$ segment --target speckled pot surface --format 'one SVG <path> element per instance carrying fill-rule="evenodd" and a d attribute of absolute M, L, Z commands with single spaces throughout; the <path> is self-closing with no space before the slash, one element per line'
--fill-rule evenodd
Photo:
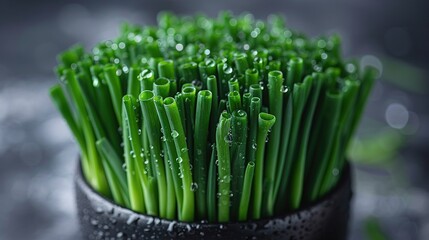
<path fill-rule="evenodd" d="M 138 214 L 128 209 L 121 207 L 102 197 L 89 186 L 83 178 L 79 164 L 76 173 L 75 182 L 76 200 L 82 236 L 85 239 L 216 239 L 220 238 L 227 239 L 273 239 L 320 240 L 324 239 L 335 240 L 346 239 L 352 192 L 350 166 L 346 168 L 338 186 L 325 197 L 313 204 L 304 207 L 300 210 L 268 219 L 262 219 L 257 221 L 237 222 L 222 224 L 209 224 L 205 222 L 186 223 L 162 219 L 146 215 Z"/>

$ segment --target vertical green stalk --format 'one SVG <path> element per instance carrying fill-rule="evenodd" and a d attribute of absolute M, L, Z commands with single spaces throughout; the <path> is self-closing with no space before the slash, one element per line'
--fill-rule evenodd
<path fill-rule="evenodd" d="M 219 62 L 217 66 L 218 74 L 218 81 L 220 82 L 219 87 L 219 95 L 220 99 L 225 99 L 223 98 L 227 97 L 228 91 L 228 81 L 232 78 L 233 74 L 233 69 L 223 62 Z"/>
<path fill-rule="evenodd" d="M 207 81 L 209 76 L 217 74 L 216 73 L 216 62 L 212 59 L 206 59 L 198 64 L 200 76 L 200 78 L 203 82 L 203 88 L 208 88 L 208 84 Z"/>
<path fill-rule="evenodd" d="M 154 185 L 155 181 L 154 181 L 153 177 L 148 176 L 148 172 L 143 165 L 143 157 L 142 146 L 139 133 L 139 128 L 137 124 L 137 120 L 135 110 L 138 106 L 137 101 L 132 95 L 125 95 L 123 98 L 123 107 L 125 110 L 125 117 L 127 122 L 129 135 L 129 139 L 131 143 L 132 153 L 131 152 L 132 161 L 135 161 L 137 172 L 143 187 L 143 194 L 145 198 L 146 209 L 148 214 L 155 216 L 159 214 L 158 201 L 156 193 L 156 186 Z"/>
<path fill-rule="evenodd" d="M 141 91 L 141 88 L 140 83 L 138 77 L 142 70 L 140 69 L 142 68 L 134 67 L 130 67 L 129 73 L 128 76 L 128 84 L 127 93 L 133 95 L 136 99 Z"/>
<path fill-rule="evenodd" d="M 240 93 L 237 91 L 232 91 L 234 92 L 229 92 L 228 97 L 228 103 L 229 111 L 232 112 L 237 111 L 243 108 L 241 106 L 241 102 Z"/>
<path fill-rule="evenodd" d="M 140 82 L 140 91 L 147 90 L 153 90 L 153 86 L 155 79 L 155 74 L 152 70 L 148 69 L 144 69 L 139 75 L 138 78 Z"/>
<path fill-rule="evenodd" d="M 183 179 L 183 191 L 184 193 L 183 198 L 182 217 L 183 221 L 194 221 L 194 193 L 191 188 L 193 183 L 192 180 L 192 175 L 190 167 L 190 161 L 187 149 L 186 141 L 186 137 L 180 118 L 180 114 L 176 102 L 173 98 L 169 97 L 164 100 L 164 105 L 171 129 L 172 130 L 171 135 L 173 138 L 176 148 L 176 150 L 178 157 L 176 160 L 180 163 L 181 176 Z M 183 152 L 182 149 L 186 149 Z"/>
<path fill-rule="evenodd" d="M 216 202 L 217 198 L 217 190 L 216 186 L 217 180 L 216 182 L 217 176 L 216 155 L 216 149 L 217 149 L 215 144 L 213 144 L 212 147 L 211 152 L 211 156 L 209 166 L 208 178 L 207 183 L 207 216 L 209 221 L 212 222 L 216 222 L 217 218 L 217 206 Z"/>
<path fill-rule="evenodd" d="M 292 205 L 292 209 L 296 209 L 300 206 L 304 188 L 304 175 L 306 167 L 306 161 L 308 157 L 308 149 L 307 147 L 314 114 L 321 86 L 321 79 L 315 78 L 314 80 L 312 76 L 307 76 L 304 80 L 303 84 L 307 100 L 305 111 L 304 124 L 301 128 L 300 133 L 300 144 L 299 151 L 297 156 L 297 160 L 293 169 L 291 179 L 291 187 L 290 204 Z"/>
<path fill-rule="evenodd" d="M 260 84 L 252 84 L 251 86 L 250 84 L 249 91 L 252 97 L 257 97 L 261 99 L 262 102 L 262 89 Z"/>
<path fill-rule="evenodd" d="M 247 113 L 242 110 L 237 110 L 232 113 L 231 124 L 232 143 L 231 150 L 231 156 L 232 178 L 231 190 L 232 194 L 232 219 L 237 219 L 239 212 L 239 208 L 241 196 L 243 185 L 245 168 L 246 164 L 246 150 L 247 130 L 248 126 L 247 121 Z"/>
<path fill-rule="evenodd" d="M 324 195 L 330 188 L 330 186 L 334 177 L 339 174 L 339 171 L 334 171 L 338 161 L 338 154 L 339 150 L 338 148 L 340 143 L 341 129 L 340 130 L 341 125 L 341 111 L 343 107 L 344 92 L 340 92 L 335 99 L 338 103 L 335 104 L 339 105 L 338 113 L 338 120 L 334 123 L 333 130 L 333 138 L 331 146 L 329 148 L 329 155 L 328 160 L 326 164 L 326 168 L 323 173 L 322 181 L 319 183 L 320 187 L 318 191 L 318 197 Z"/>
<path fill-rule="evenodd" d="M 162 146 L 160 140 L 161 139 L 160 124 L 157 115 L 155 114 L 156 110 L 153 98 L 154 96 L 154 92 L 147 90 L 143 90 L 139 96 L 139 99 L 145 125 L 149 140 L 151 156 L 153 160 L 155 169 L 154 175 L 157 181 L 158 186 L 158 190 L 159 212 L 161 217 L 166 217 L 167 201 L 167 191 L 165 169 L 164 164 L 164 160 L 161 155 Z"/>
<path fill-rule="evenodd" d="M 145 203 L 145 199 L 143 193 L 143 188 L 142 183 L 140 179 L 140 170 L 143 169 L 143 162 L 136 162 L 133 156 L 132 148 L 131 143 L 129 132 L 128 121 L 125 107 L 122 110 L 123 142 L 123 143 L 124 143 L 124 155 L 126 167 L 126 171 L 128 186 L 128 193 L 129 191 L 131 209 L 137 212 L 146 213 Z"/>
<path fill-rule="evenodd" d="M 282 122 L 283 100 L 283 76 L 282 72 L 278 71 L 270 71 L 268 74 L 269 108 L 269 112 L 275 116 L 277 123 L 278 124 L 274 124 L 272 133 L 270 135 L 270 141 L 268 142 L 268 146 L 266 160 L 264 170 L 264 188 L 265 190 L 264 197 L 263 216 L 272 216 L 274 212 L 274 205 L 275 201 L 274 196 L 274 186 L 275 176 L 274 174 L 278 165 L 278 156 L 280 143 Z"/>
<path fill-rule="evenodd" d="M 277 197 L 276 204 L 276 208 L 284 211 L 286 207 L 285 203 L 288 196 L 288 189 L 290 182 L 291 171 L 293 164 L 296 160 L 297 148 L 296 144 L 297 144 L 299 136 L 298 134 L 301 127 L 301 121 L 303 113 L 304 107 L 307 101 L 304 86 L 300 83 L 295 83 L 293 89 L 292 99 L 293 107 L 293 116 L 289 142 L 288 143 L 288 148 L 286 153 L 285 164 L 282 176 L 286 176 L 281 179 L 279 192 Z"/>
<path fill-rule="evenodd" d="M 343 102 L 341 105 L 341 138 L 339 158 L 340 162 L 338 169 L 342 170 L 345 159 L 345 153 L 347 149 L 350 139 L 353 133 L 353 129 L 350 129 L 349 126 L 354 119 L 353 110 L 353 105 L 355 105 L 358 99 L 358 95 L 360 86 L 360 82 L 355 80 L 347 79 L 344 82 L 344 88 L 343 86 L 344 95 Z"/>
<path fill-rule="evenodd" d="M 284 103 L 284 106 L 286 106 L 286 110 L 283 111 L 283 120 L 281 132 L 282 138 L 282 142 L 280 146 L 279 153 L 279 162 L 278 166 L 276 170 L 276 176 L 273 197 L 274 201 L 277 201 L 278 195 L 280 188 L 285 187 L 281 185 L 282 178 L 283 180 L 286 176 L 283 175 L 284 169 L 288 167 L 289 162 L 286 158 L 290 140 L 290 135 L 292 130 L 291 128 L 294 114 L 293 110 L 293 98 L 291 93 L 288 90 L 285 94 L 284 100 L 287 100 L 287 103 Z"/>
<path fill-rule="evenodd" d="M 247 157 L 247 162 L 256 162 L 256 158 L 255 158 L 257 147 L 258 122 L 258 119 L 260 111 L 261 106 L 261 102 L 260 98 L 254 96 L 251 100 L 250 104 L 249 117 L 249 132 L 248 137 L 246 159 Z"/>
<path fill-rule="evenodd" d="M 258 128 L 256 144 L 256 148 L 255 174 L 254 179 L 253 190 L 252 192 L 253 196 L 252 219 L 260 219 L 262 212 L 261 213 L 262 204 L 263 184 L 264 162 L 265 145 L 269 130 L 271 129 L 274 124 L 276 120 L 275 116 L 271 114 L 265 113 L 260 113 L 258 119 Z"/>
<path fill-rule="evenodd" d="M 218 161 L 218 171 L 219 175 L 218 188 L 218 222 L 228 222 L 230 218 L 230 189 L 231 173 L 230 152 L 229 145 L 231 140 L 229 135 L 230 127 L 231 116 L 228 112 L 223 112 L 220 117 L 220 118 L 216 133 L 216 142 Z"/>
<path fill-rule="evenodd" d="M 330 157 L 323 181 L 319 192 L 319 196 L 326 194 L 332 187 L 336 182 L 340 175 L 341 169 L 338 167 L 342 166 L 341 162 L 343 161 L 341 154 L 342 150 L 341 147 L 347 147 L 346 142 L 344 145 L 343 141 L 347 141 L 342 139 L 344 132 L 352 131 L 349 129 L 344 129 L 347 125 L 349 121 L 350 117 L 353 113 L 354 108 L 352 107 L 356 105 L 356 96 L 358 93 L 358 87 L 356 84 L 352 84 L 351 80 L 346 80 L 345 85 L 342 91 L 342 102 L 340 112 L 340 114 L 335 132 L 334 139 L 331 149 Z"/>
<path fill-rule="evenodd" d="M 121 101 L 123 93 L 122 92 L 121 82 L 117 74 L 116 75 L 117 70 L 116 66 L 112 64 L 107 64 L 103 69 L 105 75 L 105 79 L 107 83 L 108 87 L 111 97 L 115 113 L 118 123 L 121 123 L 121 112 L 122 114 L 121 107 Z"/>
<path fill-rule="evenodd" d="M 107 139 L 104 138 L 97 141 L 97 147 L 104 161 L 102 161 L 104 170 L 115 202 L 121 205 L 130 208 L 130 202 L 127 183 L 125 173 L 120 163 L 122 162 L 120 158 L 117 154 L 115 149 L 110 144 Z"/>
<path fill-rule="evenodd" d="M 115 115 L 111 97 L 106 83 L 104 83 L 104 76 L 101 72 L 101 66 L 99 75 L 96 81 L 94 81 L 95 97 L 96 105 L 92 106 L 92 111 L 94 111 L 94 106 L 97 106 L 98 117 L 101 119 L 99 121 L 106 131 L 106 136 L 109 141 L 120 156 L 124 152 L 120 145 L 121 138 L 120 133 L 118 129 L 121 124 L 116 121 Z"/>
<path fill-rule="evenodd" d="M 207 86 L 208 90 L 212 93 L 212 108 L 211 106 L 212 113 L 210 116 L 210 127 L 209 134 L 210 142 L 213 143 L 215 142 L 215 134 L 217 122 L 218 118 L 217 117 L 219 100 L 218 95 L 218 88 L 216 76 L 212 75 L 211 75 L 207 77 Z"/>
<path fill-rule="evenodd" d="M 238 220 L 240 221 L 244 221 L 248 219 L 249 205 L 251 196 L 251 192 L 253 179 L 255 168 L 255 162 L 249 162 L 247 165 L 245 172 L 244 179 L 244 183 L 242 188 L 242 192 L 240 200 Z"/>
<path fill-rule="evenodd" d="M 158 73 L 159 77 L 161 77 L 169 79 L 175 79 L 176 77 L 175 73 L 174 64 L 172 60 L 163 60 L 165 61 L 160 61 L 158 64 Z"/>
<path fill-rule="evenodd" d="M 378 70 L 373 67 L 369 67 L 364 70 L 364 73 L 361 82 L 358 95 L 354 113 L 355 117 L 353 119 L 352 117 L 352 122 L 350 127 L 349 136 L 346 138 L 349 140 L 356 130 L 357 127 L 363 113 L 366 102 L 373 86 L 377 75 L 378 74 Z"/>
<path fill-rule="evenodd" d="M 182 90 L 182 95 L 184 102 L 184 110 L 185 116 L 184 121 L 186 126 L 185 131 L 186 136 L 193 136 L 194 132 L 195 124 L 195 118 L 196 94 L 196 89 L 192 84 L 191 86 L 187 86 L 183 85 L 184 87 Z M 194 140 L 192 137 L 188 137 L 187 139 L 186 137 L 187 146 L 191 147 L 191 149 L 194 145 Z M 194 158 L 192 148 L 189 153 L 190 161 L 191 159 L 191 164 L 193 164 L 193 160 Z M 186 150 L 189 151 L 189 149 Z"/>
<path fill-rule="evenodd" d="M 96 140 L 94 134 L 85 105 L 82 90 L 76 78 L 75 73 L 71 70 L 65 70 L 65 77 L 69 86 L 70 90 L 71 97 L 75 105 L 78 116 L 80 120 L 84 138 L 85 138 L 86 147 L 88 155 L 89 165 L 91 170 L 92 182 L 92 187 L 93 187 L 104 196 L 109 196 L 110 194 L 108 185 L 102 165 L 101 160 L 98 155 L 95 143 Z"/>
<path fill-rule="evenodd" d="M 86 155 L 85 140 L 80 130 L 68 103 L 65 95 L 63 90 L 59 84 L 57 84 L 50 88 L 50 95 L 55 105 L 62 116 L 65 120 L 78 144 L 82 152 L 82 155 Z"/>
<path fill-rule="evenodd" d="M 70 129 L 80 148 L 81 154 L 81 158 L 82 168 L 85 178 L 88 182 L 92 183 L 92 178 L 89 160 L 87 156 L 87 152 L 85 140 L 73 114 L 69 104 L 68 103 L 63 90 L 59 84 L 52 86 L 50 90 L 50 95 L 56 107 L 66 121 L 66 122 Z"/>
<path fill-rule="evenodd" d="M 208 154 L 207 154 L 209 123 L 211 114 L 212 100 L 212 93 L 208 90 L 203 90 L 198 93 L 197 105 L 196 108 L 195 128 L 198 131 L 194 131 L 194 165 L 193 170 L 195 182 L 197 187 L 196 192 L 196 201 L 197 217 L 200 219 L 205 219 L 207 215 L 206 197 L 206 193 L 208 166 L 207 160 Z"/>
<path fill-rule="evenodd" d="M 236 69 L 239 74 L 245 74 L 246 70 L 249 68 L 247 60 L 247 55 L 244 53 L 237 53 L 234 57 L 234 61 Z"/>
<path fill-rule="evenodd" d="M 182 85 L 186 83 L 191 83 L 199 80 L 198 67 L 196 63 L 194 62 L 189 62 L 182 64 L 179 68 L 179 72 L 182 78 L 181 77 L 181 81 L 180 85 Z"/>
<path fill-rule="evenodd" d="M 322 179 L 326 170 L 330 155 L 330 148 L 332 144 L 336 127 L 338 127 L 338 121 L 341 105 L 341 95 L 338 93 L 327 92 L 322 104 L 319 119 L 320 123 L 320 127 L 314 129 L 314 136 L 324 136 L 325 140 L 317 144 L 313 152 L 309 152 L 310 156 L 309 157 L 313 159 L 312 164 L 309 168 L 310 173 L 306 179 L 307 183 L 307 200 L 311 202 L 316 200 L 318 196 L 319 190 L 322 183 Z M 316 142 L 316 139 L 312 140 Z"/>
<path fill-rule="evenodd" d="M 168 154 L 164 154 L 164 164 L 166 176 L 167 188 L 166 218 L 172 220 L 176 219 L 176 191 L 173 177 L 171 169 L 170 162 L 175 160 L 173 160 L 169 159 L 169 155 Z M 167 151 L 167 147 L 165 141 L 163 143 L 163 147 L 164 151 Z"/>
<path fill-rule="evenodd" d="M 240 89 L 240 85 L 239 82 L 237 78 L 233 78 L 229 80 L 228 83 L 229 92 L 238 91 L 239 93 Z"/>
<path fill-rule="evenodd" d="M 292 90 L 293 90 L 294 84 L 299 83 L 301 80 L 303 73 L 303 60 L 302 58 L 294 57 L 290 59 L 288 63 L 288 69 L 286 81 L 286 86 L 287 86 Z"/>
<path fill-rule="evenodd" d="M 163 77 L 159 77 L 161 78 L 156 79 L 153 85 L 153 91 L 155 95 L 160 96 L 164 98 L 169 96 L 170 92 L 170 82 L 167 78 Z"/>
<path fill-rule="evenodd" d="M 259 74 L 257 70 L 258 69 L 253 68 L 251 69 L 247 69 L 245 72 L 245 89 L 248 90 L 251 85 L 258 84 L 259 80 Z"/>
<path fill-rule="evenodd" d="M 182 187 L 183 185 L 182 178 L 180 178 L 181 174 L 180 170 L 180 166 L 177 160 L 178 156 L 172 135 L 172 131 L 170 126 L 168 120 L 164 107 L 162 97 L 158 96 L 155 96 L 154 99 L 156 110 L 162 129 L 163 134 L 163 138 L 166 147 L 167 153 L 163 154 L 168 154 L 169 158 L 169 168 L 170 168 L 176 196 L 177 204 L 178 204 L 179 220 L 183 220 L 182 214 L 183 202 L 183 191 Z"/>

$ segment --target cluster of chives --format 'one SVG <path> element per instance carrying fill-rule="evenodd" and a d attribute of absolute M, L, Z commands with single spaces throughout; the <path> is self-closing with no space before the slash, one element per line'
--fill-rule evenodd
<path fill-rule="evenodd" d="M 101 42 L 89 54 L 79 45 L 59 54 L 59 64 L 56 70 L 61 82 L 50 90 L 52 99 L 68 124 L 81 150 L 81 163 L 83 174 L 90 185 L 101 194 L 134 211 L 163 218 L 185 221 L 207 220 L 211 222 L 242 221 L 281 214 L 317 200 L 335 186 L 345 164 L 345 151 L 359 120 L 376 74 L 373 68 L 361 69 L 352 61 L 344 61 L 340 55 L 340 40 L 338 36 L 323 37 L 311 39 L 290 30 L 280 16 L 272 16 L 266 21 L 255 20 L 249 13 L 236 17 L 224 11 L 215 20 L 201 15 L 193 17 L 179 17 L 169 14 L 160 15 L 157 27 L 149 26 L 143 27 L 124 25 L 117 40 Z"/>

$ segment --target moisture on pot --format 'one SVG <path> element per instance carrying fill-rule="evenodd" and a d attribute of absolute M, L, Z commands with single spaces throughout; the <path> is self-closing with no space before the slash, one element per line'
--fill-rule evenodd
<path fill-rule="evenodd" d="M 340 186 L 347 165 L 345 158 L 347 146 L 358 125 L 367 98 L 377 73 L 373 67 L 361 69 L 355 61 L 344 60 L 341 55 L 340 37 L 336 36 L 309 38 L 288 28 L 281 16 L 270 16 L 267 21 L 256 20 L 249 14 L 235 16 L 225 11 L 214 19 L 202 15 L 180 17 L 167 13 L 159 15 L 158 26 L 144 26 L 124 25 L 117 39 L 100 43 L 89 52 L 76 45 L 58 56 L 59 64 L 56 70 L 61 82 L 50 89 L 51 97 L 70 128 L 81 150 L 80 164 L 85 182 L 107 202 L 116 208 L 171 223 L 196 223 L 202 221 L 210 226 L 225 226 L 232 223 L 253 221 L 257 224 L 264 219 L 274 219 L 278 216 L 303 216 L 299 213 L 308 206 L 318 206 L 335 186 Z M 348 206 L 349 197 L 334 203 Z"/>

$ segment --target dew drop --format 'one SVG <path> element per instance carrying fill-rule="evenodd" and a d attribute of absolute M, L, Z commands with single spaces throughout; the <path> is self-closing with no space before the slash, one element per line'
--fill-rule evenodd
<path fill-rule="evenodd" d="M 232 143 L 232 138 L 231 140 L 232 136 L 231 134 L 227 134 L 224 138 L 225 142 L 229 144 Z"/>
<path fill-rule="evenodd" d="M 287 93 L 289 90 L 289 88 L 288 87 L 283 85 L 281 88 L 281 92 L 283 93 Z"/>
<path fill-rule="evenodd" d="M 191 191 L 195 192 L 198 188 L 198 184 L 194 182 L 192 183 L 191 184 Z"/>
<path fill-rule="evenodd" d="M 177 138 L 179 135 L 180 134 L 176 131 L 174 129 L 171 133 L 171 135 L 173 138 Z"/>

